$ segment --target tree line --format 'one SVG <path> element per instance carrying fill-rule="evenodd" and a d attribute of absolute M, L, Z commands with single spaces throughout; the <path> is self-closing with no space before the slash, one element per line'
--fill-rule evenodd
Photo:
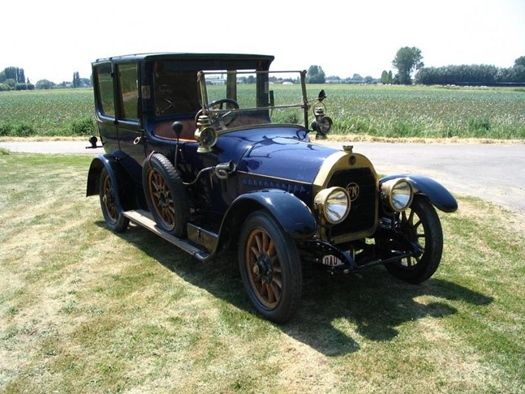
<path fill-rule="evenodd" d="M 381 77 L 381 82 L 385 84 L 409 84 L 413 83 L 427 85 L 456 85 L 487 86 L 525 85 L 525 56 L 517 58 L 513 66 L 509 68 L 501 68 L 491 65 L 452 65 L 440 67 L 424 67 L 423 57 L 420 49 L 415 47 L 404 47 L 399 49 L 391 65 L 398 71 L 392 79 L 392 75 L 384 71 Z M 415 72 L 415 80 L 411 79 Z"/>
<path fill-rule="evenodd" d="M 466 65 L 425 68 L 421 69 L 417 74 L 415 79 L 416 83 L 427 85 L 444 85 L 448 84 L 453 85 L 469 85 L 473 86 L 478 85 L 493 86 L 497 86 L 525 84 L 525 64 L 520 64 L 517 59 L 516 64 L 510 68 L 499 68 L 489 65 Z M 522 58 L 525 62 L 525 57 Z"/>
<path fill-rule="evenodd" d="M 307 83 L 363 83 L 367 84 L 379 82 L 383 84 L 393 84 L 408 85 L 412 84 L 433 85 L 486 86 L 525 86 L 525 56 L 517 58 L 514 65 L 508 68 L 501 68 L 491 65 L 452 65 L 441 67 L 424 67 L 422 51 L 415 47 L 401 47 L 392 62 L 392 67 L 398 71 L 394 74 L 391 70 L 384 70 L 379 80 L 375 80 L 371 77 L 363 78 L 354 73 L 354 77 L 343 80 L 338 77 L 325 77 L 322 67 L 315 65 L 309 67 L 307 75 Z"/>
<path fill-rule="evenodd" d="M 91 80 L 86 78 L 80 78 L 79 72 L 74 72 L 73 75 L 72 81 L 65 81 L 59 84 L 56 84 L 46 79 L 37 81 L 36 84 L 32 84 L 28 78 L 26 80 L 24 69 L 16 67 L 8 67 L 1 71 L 0 72 L 0 91 L 17 90 L 51 89 L 69 87 L 73 88 L 86 87 L 91 87 Z"/>
<path fill-rule="evenodd" d="M 518 85 L 525 86 L 525 55 L 517 58 L 514 65 L 508 68 L 501 68 L 491 65 L 451 65 L 440 67 L 424 67 L 422 51 L 418 48 L 406 46 L 398 50 L 392 63 L 393 68 L 397 70 L 395 74 L 390 70 L 384 70 L 379 81 L 369 76 L 364 78 L 355 73 L 352 78 L 342 79 L 336 76 L 327 77 L 320 65 L 313 65 L 309 67 L 307 75 L 307 83 L 318 84 L 329 83 L 362 83 L 369 84 L 379 82 L 383 84 L 397 84 L 408 85 L 413 83 L 427 85 L 455 85 L 486 86 L 501 86 Z M 75 88 L 91 86 L 91 79 L 81 78 L 78 72 L 73 72 L 73 78 L 71 82 L 65 81 L 58 85 L 48 80 L 40 80 L 34 86 L 25 76 L 24 69 L 16 67 L 6 67 L 0 74 L 0 91 L 17 90 L 50 89 L 59 87 L 70 87 Z"/>

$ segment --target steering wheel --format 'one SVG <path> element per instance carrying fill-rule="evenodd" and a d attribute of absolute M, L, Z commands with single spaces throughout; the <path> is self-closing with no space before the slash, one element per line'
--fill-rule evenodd
<path fill-rule="evenodd" d="M 164 104 L 161 106 L 157 105 L 157 115 L 159 115 L 163 114 L 170 109 L 173 108 L 173 110 L 175 110 L 175 106 L 172 101 L 167 98 L 161 98 L 160 101 Z M 163 108 L 158 108 L 161 107 Z"/>
<path fill-rule="evenodd" d="M 239 105 L 234 99 L 224 98 L 226 99 L 221 99 L 213 101 L 207 105 L 213 113 L 213 110 L 218 110 L 222 111 L 230 109 L 236 110 L 239 109 Z M 228 111 L 223 114 L 218 115 L 215 119 L 215 121 L 218 121 L 221 127 L 230 125 L 233 121 L 237 118 L 238 114 L 237 112 Z"/>

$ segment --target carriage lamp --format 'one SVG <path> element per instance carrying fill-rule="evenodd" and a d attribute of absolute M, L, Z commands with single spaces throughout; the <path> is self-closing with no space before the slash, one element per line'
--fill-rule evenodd
<path fill-rule="evenodd" d="M 218 134 L 216 129 L 210 126 L 210 121 L 208 115 L 200 115 L 197 122 L 197 128 L 194 134 L 195 139 L 199 142 L 199 146 L 197 150 L 198 153 L 206 153 L 210 152 L 212 147 L 216 144 L 218 138 Z"/>
<path fill-rule="evenodd" d="M 327 139 L 326 135 L 330 132 L 332 128 L 333 122 L 331 118 L 325 115 L 325 109 L 321 106 L 314 109 L 314 115 L 316 120 L 311 124 L 311 128 L 316 131 L 316 139 Z"/>
<path fill-rule="evenodd" d="M 413 189 L 411 183 L 404 179 L 393 179 L 386 182 L 381 185 L 381 191 L 383 200 L 388 208 L 395 212 L 401 212 L 408 208 L 412 202 L 413 196 Z"/>
<path fill-rule="evenodd" d="M 317 193 L 315 197 L 314 202 L 317 208 L 321 213 L 324 219 L 331 224 L 337 224 L 343 221 L 347 216 L 351 207 L 351 201 L 348 193 L 343 187 L 329 187 L 331 188 L 324 189 Z"/>

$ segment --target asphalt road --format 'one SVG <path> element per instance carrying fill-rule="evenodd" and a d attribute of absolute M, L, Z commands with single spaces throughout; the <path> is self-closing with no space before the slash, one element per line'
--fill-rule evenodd
<path fill-rule="evenodd" d="M 444 185 L 455 195 L 469 195 L 479 197 L 525 215 L 525 144 L 435 144 L 354 142 L 354 152 L 364 154 L 371 160 L 379 174 L 409 173 L 429 176 Z M 0 147 L 11 151 L 56 154 L 84 154 L 95 155 L 103 153 L 103 149 L 85 149 L 90 144 L 86 141 L 48 141 L 44 142 L 0 142 Z M 343 143 L 335 142 L 322 142 L 331 146 L 340 147 Z"/>
<path fill-rule="evenodd" d="M 354 152 L 365 154 L 372 162 L 378 173 L 386 175 L 397 173 L 408 173 L 429 176 L 442 184 L 455 195 L 471 195 L 502 206 L 525 213 L 525 144 L 444 144 L 364 143 L 358 142 L 354 144 Z M 335 147 L 341 144 L 330 143 Z"/>

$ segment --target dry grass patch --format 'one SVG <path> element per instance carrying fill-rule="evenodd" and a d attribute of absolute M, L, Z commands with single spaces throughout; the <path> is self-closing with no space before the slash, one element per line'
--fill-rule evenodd
<path fill-rule="evenodd" d="M 97 198 L 84 198 L 89 157 L 50 156 L 6 154 L 0 156 L 0 221 L 10 224 L 0 229 L 0 391 L 7 393 L 91 392 L 156 393 L 321 393 L 520 392 L 525 388 L 523 278 L 524 235 L 514 229 L 512 213 L 474 199 L 461 198 L 459 212 L 442 216 L 446 242 L 443 263 L 435 277 L 420 286 L 407 285 L 389 276 L 381 266 L 349 277 L 330 277 L 306 270 L 303 303 L 297 317 L 287 325 L 274 325 L 254 315 L 239 278 L 235 255 L 225 255 L 208 263 L 198 262 L 141 227 L 132 227 L 124 234 L 115 234 L 105 229 Z"/>

